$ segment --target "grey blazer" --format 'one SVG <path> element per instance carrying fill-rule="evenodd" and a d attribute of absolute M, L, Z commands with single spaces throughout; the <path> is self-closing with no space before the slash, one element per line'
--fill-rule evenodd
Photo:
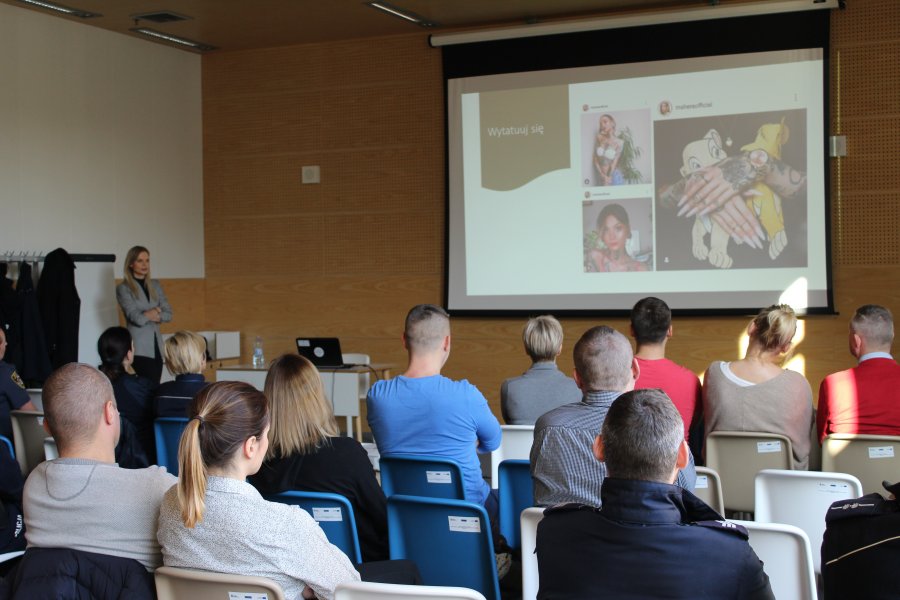
<path fill-rule="evenodd" d="M 154 303 L 146 297 L 142 290 L 138 289 L 138 294 L 134 295 L 131 290 L 125 282 L 120 283 L 116 288 L 117 301 L 124 314 L 128 330 L 132 336 L 135 348 L 135 356 L 154 357 L 153 343 L 157 343 L 161 357 L 163 353 L 163 343 L 159 328 L 159 324 L 151 321 L 143 314 L 145 311 L 158 306 L 161 310 L 161 322 L 169 322 L 172 318 L 172 310 L 160 284 L 157 280 L 152 279 L 148 282 L 156 292 L 157 299 Z"/>

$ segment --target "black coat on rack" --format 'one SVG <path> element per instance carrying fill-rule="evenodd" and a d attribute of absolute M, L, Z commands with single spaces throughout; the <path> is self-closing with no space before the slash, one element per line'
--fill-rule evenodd
<path fill-rule="evenodd" d="M 75 284 L 75 264 L 68 252 L 60 247 L 46 255 L 37 290 L 37 296 L 46 344 L 52 368 L 55 369 L 65 364 L 78 361 L 80 300 Z"/>
<path fill-rule="evenodd" d="M 31 272 L 32 268 L 30 263 L 24 261 L 20 263 L 18 283 L 16 289 L 16 295 L 20 297 L 22 302 L 22 352 L 21 363 L 15 363 L 19 374 L 29 387 L 40 387 L 51 371 L 51 367 Z"/>

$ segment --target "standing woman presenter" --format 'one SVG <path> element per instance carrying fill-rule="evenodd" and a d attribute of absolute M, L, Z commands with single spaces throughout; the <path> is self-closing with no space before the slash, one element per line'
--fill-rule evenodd
<path fill-rule="evenodd" d="M 141 246 L 134 246 L 127 253 L 124 265 L 124 281 L 116 287 L 117 300 L 124 314 L 127 326 L 134 342 L 135 354 L 132 366 L 136 373 L 152 381 L 155 385 L 159 383 L 162 370 L 162 354 L 163 342 L 159 327 L 160 323 L 169 322 L 172 318 L 172 310 L 159 282 L 150 277 L 150 255 L 148 250 Z"/>

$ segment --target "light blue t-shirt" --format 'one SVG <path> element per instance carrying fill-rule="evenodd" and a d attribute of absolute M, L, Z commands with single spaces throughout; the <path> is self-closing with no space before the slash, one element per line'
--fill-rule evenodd
<path fill-rule="evenodd" d="M 490 486 L 484 481 L 476 451 L 476 441 L 480 441 L 477 451 L 488 452 L 498 449 L 501 438 L 501 429 L 486 400 L 477 388 L 466 380 L 454 381 L 441 375 L 419 378 L 398 377 L 376 382 L 367 395 L 367 416 L 380 454 L 404 454 L 438 456 L 453 459 L 462 466 L 466 500 L 482 504 L 490 491 Z"/>

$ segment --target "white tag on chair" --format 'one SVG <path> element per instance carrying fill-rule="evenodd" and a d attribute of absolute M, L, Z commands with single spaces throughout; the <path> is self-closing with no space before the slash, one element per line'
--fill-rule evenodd
<path fill-rule="evenodd" d="M 850 496 L 850 486 L 848 483 L 838 482 L 818 482 L 818 493 L 836 494 L 845 498 Z"/>
<path fill-rule="evenodd" d="M 782 444 L 780 440 L 775 440 L 773 441 L 757 442 L 757 453 L 777 453 L 782 451 Z"/>
<path fill-rule="evenodd" d="M 452 483 L 450 471 L 426 471 L 426 477 L 427 483 L 444 484 L 450 484 Z"/>
<path fill-rule="evenodd" d="M 260 593 L 248 592 L 235 592 L 229 591 L 229 600 L 268 600 L 268 594 L 264 592 Z"/>
<path fill-rule="evenodd" d="M 708 476 L 704 475 L 696 475 L 695 489 L 708 489 L 709 487 Z"/>
<path fill-rule="evenodd" d="M 894 450 L 893 446 L 881 446 L 879 447 L 868 447 L 868 456 L 870 459 L 883 458 L 894 458 Z"/>
<path fill-rule="evenodd" d="M 339 522 L 343 520 L 341 507 L 312 507 L 313 515 L 314 520 L 318 522 Z"/>
<path fill-rule="evenodd" d="M 457 532 L 480 533 L 481 531 L 481 522 L 479 517 L 448 516 L 449 522 L 449 530 Z"/>

